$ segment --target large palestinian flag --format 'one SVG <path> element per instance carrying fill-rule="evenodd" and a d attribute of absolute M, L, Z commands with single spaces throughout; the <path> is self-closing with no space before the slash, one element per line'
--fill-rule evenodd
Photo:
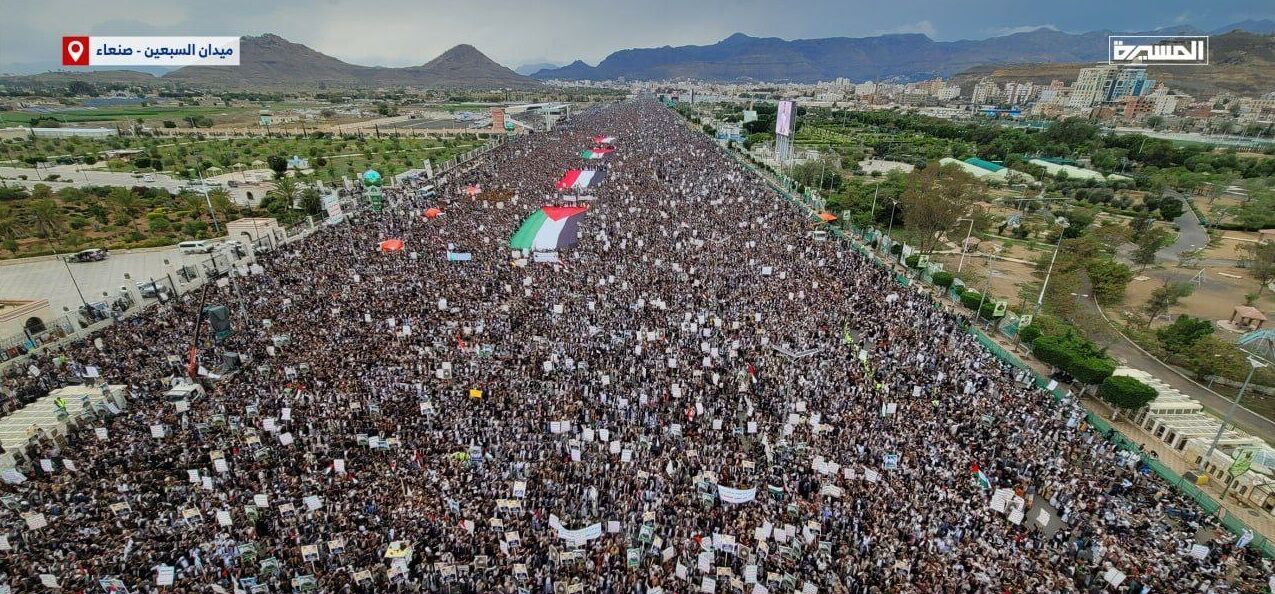
<path fill-rule="evenodd" d="M 609 153 L 613 152 L 616 149 L 603 147 L 596 147 L 591 149 L 582 150 L 579 155 L 583 159 L 600 159 Z"/>
<path fill-rule="evenodd" d="M 597 144 L 612 144 L 616 139 L 615 137 L 602 135 L 603 136 L 596 136 L 592 138 L 593 142 Z"/>
<path fill-rule="evenodd" d="M 570 170 L 557 182 L 556 187 L 558 190 L 571 189 L 579 189 L 596 186 L 602 181 L 603 175 L 603 171 L 587 170 Z"/>
<path fill-rule="evenodd" d="M 569 207 L 545 206 L 528 217 L 510 240 L 509 246 L 514 249 L 530 251 L 552 251 L 575 246 L 578 242 L 578 226 L 586 207 Z"/>

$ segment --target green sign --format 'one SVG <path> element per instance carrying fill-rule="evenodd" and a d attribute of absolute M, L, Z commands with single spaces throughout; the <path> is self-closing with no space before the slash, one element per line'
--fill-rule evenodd
<path fill-rule="evenodd" d="M 1239 458 L 1234 461 L 1229 468 L 1228 471 L 1231 476 L 1236 477 L 1240 476 L 1250 470 L 1252 464 L 1253 452 L 1251 451 L 1246 451 L 1241 453 Z"/>

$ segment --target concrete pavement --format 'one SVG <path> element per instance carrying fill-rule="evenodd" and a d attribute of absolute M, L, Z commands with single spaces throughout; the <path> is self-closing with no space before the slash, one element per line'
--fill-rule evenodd
<path fill-rule="evenodd" d="M 158 281 L 166 280 L 169 274 L 178 284 L 177 270 L 184 264 L 194 265 L 210 258 L 207 254 L 187 255 L 172 247 L 113 253 L 105 260 L 99 262 L 73 263 L 65 264 L 58 258 L 46 257 L 7 261 L 0 265 L 0 299 L 48 299 L 52 315 L 63 315 L 64 307 L 73 312 L 81 306 L 80 292 L 89 303 L 103 300 L 103 291 L 115 298 L 121 287 L 129 283 L 148 282 L 152 276 Z M 132 276 L 131 281 L 124 278 L 126 273 Z"/>

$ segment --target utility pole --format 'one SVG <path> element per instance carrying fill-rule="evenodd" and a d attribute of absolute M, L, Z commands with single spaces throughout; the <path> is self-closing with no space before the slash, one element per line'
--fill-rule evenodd
<path fill-rule="evenodd" d="M 1248 387 L 1255 372 L 1259 368 L 1265 367 L 1268 365 L 1251 356 L 1247 359 L 1251 367 L 1249 372 L 1240 390 L 1231 404 L 1225 417 L 1222 421 L 1215 436 L 1204 456 L 1202 457 L 1198 466 L 1199 471 L 1204 472 L 1207 464 L 1212 454 L 1216 449 L 1227 426 L 1233 423 L 1234 415 L 1245 392 Z"/>

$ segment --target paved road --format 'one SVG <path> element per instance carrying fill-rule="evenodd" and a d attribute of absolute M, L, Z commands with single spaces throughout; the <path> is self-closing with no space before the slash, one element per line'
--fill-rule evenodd
<path fill-rule="evenodd" d="M 1182 200 L 1184 209 L 1183 213 L 1173 221 L 1179 230 L 1179 235 L 1174 243 L 1159 250 L 1156 255 L 1158 261 L 1177 261 L 1180 254 L 1192 250 L 1204 248 L 1208 245 L 1209 238 L 1206 230 L 1199 220 L 1194 211 L 1186 201 L 1184 196 L 1172 190 L 1166 190 L 1165 197 L 1172 197 Z"/>
<path fill-rule="evenodd" d="M 1105 345 L 1109 354 L 1124 366 L 1139 369 L 1151 374 L 1165 383 L 1198 402 L 1220 418 L 1224 416 L 1230 405 L 1230 400 L 1181 375 L 1175 370 L 1169 367 L 1143 351 L 1113 330 L 1115 338 Z M 1275 422 L 1241 406 L 1236 412 L 1235 423 L 1241 429 L 1270 443 L 1275 443 Z M 1091 298 L 1076 296 L 1077 301 L 1096 315 L 1102 316 L 1095 301 Z M 1083 293 L 1091 293 L 1086 280 L 1082 281 Z"/>
<path fill-rule="evenodd" d="M 4 178 L 4 183 L 19 185 L 29 188 L 40 182 L 48 185 L 54 190 L 69 186 L 80 187 L 88 185 L 100 186 L 105 185 L 130 187 L 135 186 L 160 187 L 175 193 L 179 187 L 188 183 L 187 181 L 175 179 L 163 174 L 153 174 L 154 182 L 146 182 L 130 173 L 86 170 L 80 170 L 74 165 L 59 165 L 37 170 L 28 168 L 0 167 L 0 178 Z M 48 182 L 41 181 L 50 174 L 59 174 L 58 181 Z M 18 179 L 20 175 L 28 176 L 26 180 Z"/>

